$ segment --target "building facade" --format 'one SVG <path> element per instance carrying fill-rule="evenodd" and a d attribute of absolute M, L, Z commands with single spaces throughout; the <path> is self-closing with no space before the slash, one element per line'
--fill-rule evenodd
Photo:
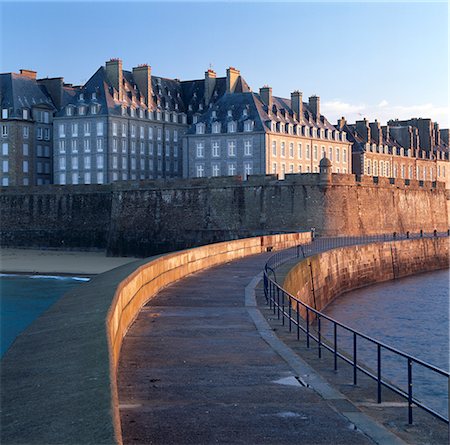
<path fill-rule="evenodd" d="M 19 74 L 9 73 L 0 75 L 1 129 L 1 159 L 0 182 L 2 186 L 42 185 L 52 183 L 53 154 L 52 147 L 53 116 L 56 109 L 46 88 L 36 80 L 36 72 L 28 70 L 21 70 Z"/>

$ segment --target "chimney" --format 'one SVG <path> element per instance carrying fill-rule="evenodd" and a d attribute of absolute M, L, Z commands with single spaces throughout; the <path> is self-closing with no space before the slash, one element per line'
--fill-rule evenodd
<path fill-rule="evenodd" d="M 36 80 L 37 74 L 37 72 L 32 70 L 22 69 L 20 69 L 20 75 L 27 77 L 33 80 Z"/>
<path fill-rule="evenodd" d="M 204 97 L 204 99 L 206 106 L 209 105 L 215 86 L 216 80 L 216 73 L 212 69 L 208 69 L 205 73 Z M 228 80 L 228 75 L 227 78 Z"/>
<path fill-rule="evenodd" d="M 347 123 L 345 118 L 343 115 L 337 122 L 337 128 L 341 131 L 342 131 Z"/>
<path fill-rule="evenodd" d="M 297 121 L 301 121 L 303 114 L 303 108 L 302 93 L 297 90 L 291 93 L 291 106 L 292 110 L 297 116 Z"/>
<path fill-rule="evenodd" d="M 260 96 L 261 100 L 268 108 L 268 110 L 269 114 L 272 110 L 272 88 L 266 85 L 264 87 L 260 88 Z"/>
<path fill-rule="evenodd" d="M 62 76 L 57 78 L 50 78 L 38 79 L 37 81 L 39 85 L 43 85 L 47 90 L 55 106 L 59 109 L 62 107 L 62 102 L 63 92 L 64 80 Z"/>
<path fill-rule="evenodd" d="M 372 138 L 376 141 L 377 145 L 381 145 L 382 143 L 382 137 L 381 126 L 380 124 L 376 119 L 375 122 L 369 124 L 371 135 Z"/>
<path fill-rule="evenodd" d="M 119 95 L 119 100 L 122 100 L 122 85 L 123 81 L 122 62 L 120 59 L 109 59 L 111 60 L 106 62 L 106 75 L 108 82 L 112 87 L 118 91 Z"/>
<path fill-rule="evenodd" d="M 148 64 L 143 64 L 136 67 L 135 66 L 132 70 L 135 83 L 136 84 L 141 95 L 144 96 L 146 105 L 150 107 L 152 100 L 152 93 L 151 72 L 151 68 Z"/>
<path fill-rule="evenodd" d="M 229 93 L 233 93 L 235 90 L 238 80 L 240 76 L 240 71 L 236 69 L 233 67 L 229 67 L 227 70 L 226 88 L 227 88 L 226 92 Z"/>
<path fill-rule="evenodd" d="M 365 117 L 362 121 L 356 121 L 356 130 L 359 135 L 363 138 L 364 142 L 369 142 L 370 144 L 371 137 L 371 133 L 369 123 Z"/>
<path fill-rule="evenodd" d="M 309 98 L 309 106 L 317 122 L 320 120 L 320 99 L 318 96 L 314 95 L 310 97 Z"/>

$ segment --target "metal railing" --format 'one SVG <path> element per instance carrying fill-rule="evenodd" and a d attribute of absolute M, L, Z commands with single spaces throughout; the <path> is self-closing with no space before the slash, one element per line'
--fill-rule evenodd
<path fill-rule="evenodd" d="M 377 382 L 377 404 L 382 402 L 382 387 L 386 387 L 407 400 L 408 404 L 408 423 L 412 425 L 413 419 L 412 407 L 415 405 L 448 424 L 450 419 L 428 406 L 413 396 L 413 364 L 429 370 L 438 375 L 445 376 L 449 382 L 450 373 L 358 331 L 334 319 L 315 309 L 289 293 L 277 283 L 276 272 L 277 267 L 289 260 L 304 258 L 313 254 L 339 247 L 378 242 L 396 241 L 402 239 L 428 237 L 448 237 L 448 232 L 440 233 L 435 231 L 431 234 L 394 234 L 357 237 L 317 238 L 310 243 L 294 247 L 277 253 L 269 258 L 264 269 L 264 294 L 270 309 L 282 322 L 283 326 L 288 323 L 289 331 L 296 330 L 297 340 L 300 340 L 300 332 L 306 333 L 306 347 L 310 348 L 311 339 L 317 343 L 318 349 L 318 357 L 322 358 L 322 348 L 333 353 L 334 371 L 338 370 L 338 358 L 351 365 L 353 369 L 353 384 L 357 385 L 358 370 Z M 407 369 L 407 389 L 403 390 L 383 378 L 381 356 L 382 350 L 388 351 L 405 360 Z M 376 372 L 358 361 L 357 347 L 359 339 L 364 339 L 377 347 Z M 338 350 L 338 327 L 352 336 L 352 354 L 345 354 Z M 326 320 L 333 325 L 333 338 L 331 342 L 324 340 L 321 329 L 322 320 Z M 304 309 L 306 315 L 304 320 L 300 313 L 300 308 Z M 316 330 L 310 325 L 315 318 L 317 325 Z"/>

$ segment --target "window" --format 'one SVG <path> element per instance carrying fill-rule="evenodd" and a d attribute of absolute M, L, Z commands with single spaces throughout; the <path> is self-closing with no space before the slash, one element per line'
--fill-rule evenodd
<path fill-rule="evenodd" d="M 235 157 L 236 155 L 236 142 L 234 141 L 228 141 L 228 156 L 231 157 Z"/>
<path fill-rule="evenodd" d="M 133 157 L 131 159 L 131 170 L 134 170 L 132 171 L 136 170 L 136 159 L 137 158 Z"/>
<path fill-rule="evenodd" d="M 326 148 L 325 146 L 321 146 L 321 159 L 326 157 Z"/>
<path fill-rule="evenodd" d="M 203 158 L 204 156 L 204 143 L 202 142 L 197 142 L 196 147 L 196 157 L 199 158 Z"/>
<path fill-rule="evenodd" d="M 85 123 L 84 124 L 84 135 L 86 136 L 90 136 L 90 124 L 91 123 L 87 122 Z"/>
<path fill-rule="evenodd" d="M 117 169 L 118 167 L 118 156 L 113 156 L 112 159 L 112 167 L 113 169 Z"/>
<path fill-rule="evenodd" d="M 85 108 L 86 107 L 82 106 L 78 108 L 78 114 L 81 115 L 85 115 Z"/>
<path fill-rule="evenodd" d="M 144 127 L 142 126 L 139 127 L 140 138 L 142 139 L 146 138 L 145 137 Z"/>
<path fill-rule="evenodd" d="M 96 126 L 96 130 L 97 136 L 103 136 L 103 122 L 97 122 Z"/>
<path fill-rule="evenodd" d="M 8 109 L 2 109 L 2 119 L 8 119 Z"/>
<path fill-rule="evenodd" d="M 103 150 L 103 139 L 101 138 L 97 138 L 96 142 L 96 146 L 97 152 L 102 152 Z"/>
<path fill-rule="evenodd" d="M 103 184 L 104 182 L 104 177 L 103 172 L 97 172 L 97 183 L 99 184 Z"/>
<path fill-rule="evenodd" d="M 302 149 L 302 145 L 300 142 L 298 145 L 298 158 L 301 159 L 302 159 L 302 154 L 303 156 Z"/>
<path fill-rule="evenodd" d="M 149 139 L 153 139 L 153 127 L 149 127 L 148 130 L 148 137 Z"/>
<path fill-rule="evenodd" d="M 78 158 L 77 156 L 73 156 L 72 159 L 72 169 L 77 170 L 78 168 Z"/>
<path fill-rule="evenodd" d="M 340 162 L 340 151 L 339 147 L 336 147 L 335 150 L 336 158 L 336 162 Z"/>
<path fill-rule="evenodd" d="M 66 151 L 66 147 L 65 140 L 60 140 L 59 143 L 59 152 L 61 153 L 65 153 Z M 72 141 L 72 144 L 75 142 L 76 145 L 76 141 Z M 72 150 L 73 150 L 73 146 L 72 145 Z"/>
<path fill-rule="evenodd" d="M 140 162 L 140 168 L 141 170 L 145 170 L 145 159 L 142 159 L 141 157 Z"/>
<path fill-rule="evenodd" d="M 199 123 L 197 124 L 196 125 L 196 134 L 204 134 L 205 132 L 205 125 L 203 123 Z"/>
<path fill-rule="evenodd" d="M 212 126 L 212 133 L 216 134 L 220 133 L 221 129 L 221 124 L 218 122 L 214 122 Z"/>
<path fill-rule="evenodd" d="M 159 143 L 157 146 L 157 155 L 160 156 L 162 155 L 162 144 Z"/>
<path fill-rule="evenodd" d="M 6 125 L 2 125 L 2 137 L 7 137 L 8 135 L 8 126 Z"/>
<path fill-rule="evenodd" d="M 24 177 L 23 180 L 23 185 L 24 185 L 28 186 L 29 184 L 29 179 L 28 177 Z"/>
<path fill-rule="evenodd" d="M 68 116 L 72 116 L 73 112 L 73 108 L 70 106 L 69 105 L 66 109 L 66 115 Z"/>
<path fill-rule="evenodd" d="M 2 163 L 2 172 L 4 173 L 8 173 L 9 169 L 9 161 L 7 160 L 3 160 Z"/>
<path fill-rule="evenodd" d="M 286 165 L 283 163 L 282 162 L 281 169 L 281 173 L 283 179 L 285 177 L 286 169 Z"/>
<path fill-rule="evenodd" d="M 329 147 L 329 150 L 328 157 L 331 162 L 333 159 L 333 148 L 331 147 Z"/>
<path fill-rule="evenodd" d="M 43 138 L 43 129 L 42 127 L 38 127 L 37 130 L 37 139 L 42 140 Z"/>
<path fill-rule="evenodd" d="M 272 170 L 272 171 L 275 175 L 277 172 L 277 163 L 273 163 Z"/>
<path fill-rule="evenodd" d="M 157 139 L 158 141 L 162 139 L 162 128 L 157 128 Z"/>
<path fill-rule="evenodd" d="M 228 166 L 228 174 L 229 176 L 233 176 L 236 175 L 236 170 L 237 172 L 236 166 L 237 165 L 233 163 L 229 163 Z"/>
<path fill-rule="evenodd" d="M 7 143 L 2 143 L 2 155 L 4 156 L 8 156 L 9 148 L 9 144 Z"/>
<path fill-rule="evenodd" d="M 117 139 L 113 139 L 113 146 L 112 150 L 113 152 L 117 152 L 118 150 L 118 141 Z"/>
<path fill-rule="evenodd" d="M 127 169 L 128 163 L 127 165 L 127 160 L 128 160 L 126 156 L 122 156 L 122 167 L 123 169 Z"/>
<path fill-rule="evenodd" d="M 294 157 L 294 143 L 291 142 L 289 145 L 289 157 L 292 158 Z"/>
<path fill-rule="evenodd" d="M 84 151 L 86 152 L 90 152 L 90 140 L 88 139 L 84 139 Z"/>
<path fill-rule="evenodd" d="M 246 140 L 244 143 L 244 156 L 251 156 L 252 154 L 252 142 L 250 140 Z"/>
<path fill-rule="evenodd" d="M 97 106 L 95 105 L 91 105 L 90 110 L 91 114 L 93 115 L 97 114 Z"/>
<path fill-rule="evenodd" d="M 50 129 L 48 128 L 44 128 L 44 139 L 48 141 L 49 139 L 50 141 Z"/>
<path fill-rule="evenodd" d="M 78 173 L 72 173 L 72 184 L 78 184 Z"/>
<path fill-rule="evenodd" d="M 171 153 L 170 146 L 166 146 L 166 154 L 165 152 L 166 157 L 170 157 L 170 151 Z"/>
<path fill-rule="evenodd" d="M 294 164 L 290 164 L 289 167 L 289 173 L 294 173 Z"/>
<path fill-rule="evenodd" d="M 103 169 L 104 167 L 104 159 L 102 155 L 98 155 L 96 159 L 97 161 L 97 169 Z"/>
<path fill-rule="evenodd" d="M 127 152 L 127 140 L 123 140 L 122 143 L 122 152 L 125 153 Z"/>
<path fill-rule="evenodd" d="M 298 166 L 298 172 L 301 173 L 302 173 L 302 166 L 300 163 Z"/>
<path fill-rule="evenodd" d="M 66 174 L 64 173 L 60 173 L 59 176 L 59 184 L 63 185 L 66 184 Z"/>
<path fill-rule="evenodd" d="M 277 145 L 276 141 L 272 141 L 272 154 L 273 156 L 277 156 Z"/>
<path fill-rule="evenodd" d="M 310 146 L 308 143 L 306 146 L 306 159 L 309 160 L 310 158 Z"/>
<path fill-rule="evenodd" d="M 178 132 L 177 130 L 173 130 L 173 140 L 174 142 L 178 142 Z"/>
<path fill-rule="evenodd" d="M 85 156 L 84 159 L 84 167 L 87 171 L 88 170 L 91 168 L 91 160 L 90 156 Z"/>
<path fill-rule="evenodd" d="M 196 167 L 196 177 L 204 177 L 204 165 L 202 164 L 197 164 Z"/>
<path fill-rule="evenodd" d="M 236 132 L 236 122 L 229 122 L 228 125 L 228 131 L 229 133 L 233 133 Z"/>
<path fill-rule="evenodd" d="M 249 132 L 253 131 L 253 121 L 246 121 L 244 124 L 244 130 L 245 132 Z"/>
<path fill-rule="evenodd" d="M 170 130 L 166 129 L 165 132 L 165 138 L 166 142 L 169 142 L 170 140 Z"/>
<path fill-rule="evenodd" d="M 132 138 L 136 137 L 136 125 L 131 125 L 131 137 L 134 137 Z"/>
<path fill-rule="evenodd" d="M 281 142 L 281 154 L 280 152 L 281 157 L 285 157 L 286 153 L 285 146 L 285 142 Z"/>
<path fill-rule="evenodd" d="M 23 144 L 23 154 L 24 156 L 28 156 L 29 154 L 29 145 L 27 144 Z"/>
<path fill-rule="evenodd" d="M 63 124 L 59 124 L 59 137 L 63 138 L 64 136 L 65 138 L 65 125 Z"/>
<path fill-rule="evenodd" d="M 343 163 L 347 163 L 347 149 L 345 148 L 343 148 Z"/>
<path fill-rule="evenodd" d="M 178 149 L 175 145 L 173 148 L 173 155 L 174 157 L 178 157 Z M 173 161 L 176 162 L 178 161 Z"/>
<path fill-rule="evenodd" d="M 212 157 L 218 157 L 220 156 L 219 147 L 219 143 L 218 141 L 214 141 L 213 143 L 212 141 Z"/>
<path fill-rule="evenodd" d="M 84 175 L 84 183 L 86 184 L 90 184 L 91 182 L 91 173 L 89 172 L 85 172 Z"/>
<path fill-rule="evenodd" d="M 132 141 L 131 144 L 131 153 L 135 154 L 136 152 L 136 141 Z"/>
<path fill-rule="evenodd" d="M 244 162 L 244 174 L 245 178 L 249 175 L 253 174 L 252 173 L 252 163 L 250 162 Z"/>
<path fill-rule="evenodd" d="M 213 163 L 212 166 L 212 176 L 215 177 L 220 176 L 220 165 L 217 163 Z"/>
<path fill-rule="evenodd" d="M 145 154 L 145 144 L 142 140 L 140 143 L 140 154 L 143 155 Z"/>
<path fill-rule="evenodd" d="M 122 137 L 126 137 L 127 135 L 127 128 L 125 123 L 123 123 L 122 126 Z"/>
<path fill-rule="evenodd" d="M 314 160 L 318 160 L 318 146 L 316 145 L 314 145 L 313 150 L 313 156 Z"/>
<path fill-rule="evenodd" d="M 117 136 L 117 130 L 118 132 L 117 123 L 115 122 L 113 122 L 112 128 L 112 132 L 113 136 Z"/>

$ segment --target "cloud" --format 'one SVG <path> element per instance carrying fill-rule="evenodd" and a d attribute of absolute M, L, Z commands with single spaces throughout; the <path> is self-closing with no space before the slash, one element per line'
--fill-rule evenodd
<path fill-rule="evenodd" d="M 414 118 L 429 118 L 436 122 L 438 122 L 441 128 L 448 128 L 450 125 L 450 111 L 449 107 L 441 106 L 436 106 L 431 103 L 407 105 L 397 105 L 391 104 L 384 99 L 376 105 L 354 104 L 345 102 L 339 99 L 322 103 L 322 113 L 327 117 L 330 122 L 335 123 L 342 115 L 346 118 L 348 122 L 352 123 L 358 120 L 365 118 L 372 122 L 376 119 L 383 124 L 392 119 L 398 119 L 402 120 Z"/>

